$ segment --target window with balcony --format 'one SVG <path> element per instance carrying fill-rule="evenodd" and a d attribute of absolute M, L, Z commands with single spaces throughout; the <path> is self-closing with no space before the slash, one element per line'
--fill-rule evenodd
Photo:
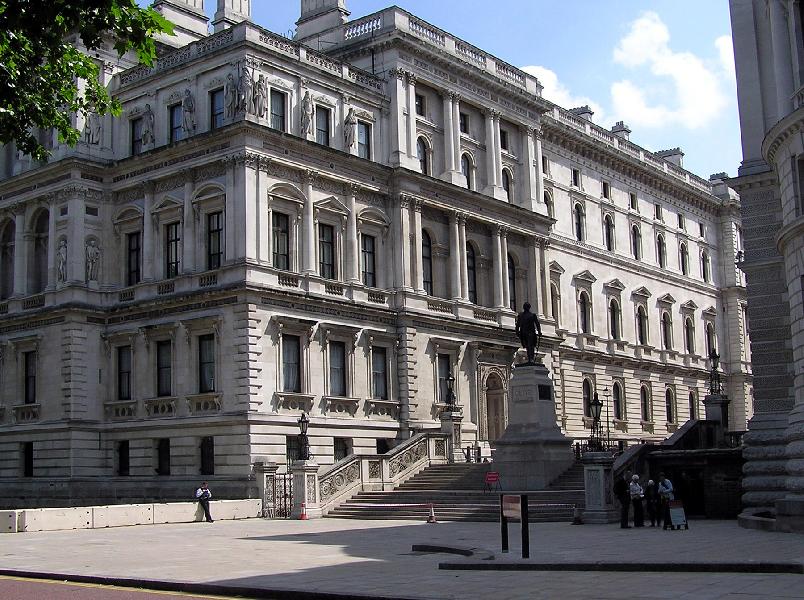
<path fill-rule="evenodd" d="M 334 251 L 335 239 L 333 226 L 324 224 L 319 224 L 319 272 L 320 276 L 326 279 L 336 279 L 334 256 Z"/>
<path fill-rule="evenodd" d="M 172 343 L 168 340 L 157 341 L 156 348 L 157 386 L 157 397 L 167 397 L 172 396 Z"/>
<path fill-rule="evenodd" d="M 199 393 L 210 393 L 215 391 L 215 338 L 213 334 L 205 334 L 198 337 L 198 387 Z"/>
<path fill-rule="evenodd" d="M 165 278 L 173 278 L 179 275 L 180 247 L 180 223 L 176 222 L 165 225 Z"/>
<path fill-rule="evenodd" d="M 297 393 L 301 393 L 301 354 L 300 337 L 295 335 L 282 334 L 282 390 L 286 392 Z"/>
<path fill-rule="evenodd" d="M 287 215 L 273 210 L 272 215 L 272 222 L 273 266 L 278 269 L 286 270 L 290 270 L 289 239 L 289 219 Z"/>
<path fill-rule="evenodd" d="M 224 224 L 223 213 L 220 211 L 207 214 L 207 270 L 220 268 L 222 264 L 223 252 L 223 230 Z"/>
<path fill-rule="evenodd" d="M 376 256 L 375 252 L 376 238 L 370 235 L 361 234 L 361 254 L 362 280 L 363 284 L 369 287 L 377 287 L 376 272 Z"/>

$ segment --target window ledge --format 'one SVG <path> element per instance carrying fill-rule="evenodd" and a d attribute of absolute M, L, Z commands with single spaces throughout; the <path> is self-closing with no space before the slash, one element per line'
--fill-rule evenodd
<path fill-rule="evenodd" d="M 209 392 L 207 393 L 201 393 L 187 396 L 186 398 L 189 414 L 194 415 L 213 414 L 221 412 L 222 404 L 222 394 L 219 392 Z"/>
<path fill-rule="evenodd" d="M 26 404 L 16 405 L 12 407 L 12 412 L 14 423 L 23 423 L 39 421 L 40 417 L 41 404 L 36 403 L 34 404 Z"/>
<path fill-rule="evenodd" d="M 293 392 L 275 392 L 275 408 L 276 412 L 294 413 L 301 411 L 309 413 L 312 409 L 315 395 Z"/>
<path fill-rule="evenodd" d="M 175 417 L 177 414 L 177 397 L 172 396 L 170 397 L 159 397 L 147 399 L 144 401 L 146 413 L 148 417 Z"/>
<path fill-rule="evenodd" d="M 654 432 L 654 422 L 648 421 L 641 421 L 641 425 L 642 429 L 643 432 L 652 433 Z"/>
<path fill-rule="evenodd" d="M 132 419 L 137 417 L 137 408 L 138 404 L 136 400 L 118 400 L 104 403 L 104 407 L 107 418 L 113 420 Z"/>
<path fill-rule="evenodd" d="M 628 429 L 628 421 L 619 419 L 613 419 L 613 425 L 615 430 L 627 433 Z"/>
<path fill-rule="evenodd" d="M 342 417 L 355 417 L 361 400 L 358 398 L 334 396 L 324 396 L 323 398 L 326 404 L 326 408 L 327 416 Z"/>
<path fill-rule="evenodd" d="M 666 423 L 666 430 L 671 433 L 677 431 L 679 426 L 678 427 L 678 423 L 672 422 L 674 423 Z"/>
<path fill-rule="evenodd" d="M 367 413 L 370 418 L 388 419 L 393 420 L 398 420 L 401 409 L 401 403 L 389 400 L 372 398 L 366 398 Z"/>

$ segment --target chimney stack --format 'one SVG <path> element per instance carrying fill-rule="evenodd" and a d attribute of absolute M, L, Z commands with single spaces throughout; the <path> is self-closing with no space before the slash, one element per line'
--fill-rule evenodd
<path fill-rule="evenodd" d="M 593 110 L 587 105 L 583 106 L 570 109 L 569 108 L 569 112 L 587 121 L 592 122 L 592 118 L 594 114 Z"/>
<path fill-rule="evenodd" d="M 214 31 L 218 32 L 231 27 L 243 21 L 251 21 L 251 0 L 217 0 L 217 9 L 213 21 Z"/>
<path fill-rule="evenodd" d="M 299 19 L 296 23 L 297 29 L 294 39 L 303 42 L 309 38 L 317 38 L 323 33 L 340 26 L 347 22 L 350 13 L 346 8 L 346 0 L 301 0 L 301 14 Z M 309 41 L 309 45 L 316 46 L 315 42 Z"/>
<path fill-rule="evenodd" d="M 682 150 L 678 147 L 659 151 L 654 153 L 657 157 L 661 158 L 683 169 L 683 160 L 684 154 Z"/>
<path fill-rule="evenodd" d="M 618 121 L 611 130 L 614 135 L 621 139 L 628 141 L 630 140 L 630 136 L 631 130 L 623 121 Z"/>
<path fill-rule="evenodd" d="M 168 20 L 173 23 L 175 36 L 159 35 L 156 40 L 171 46 L 182 46 L 202 38 L 208 35 L 208 19 L 205 14 L 204 7 L 204 0 L 155 0 L 153 8 Z"/>

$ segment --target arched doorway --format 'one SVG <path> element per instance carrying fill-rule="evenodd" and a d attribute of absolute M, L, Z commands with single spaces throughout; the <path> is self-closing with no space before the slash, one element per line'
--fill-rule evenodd
<path fill-rule="evenodd" d="M 487 440 L 492 444 L 501 436 L 505 430 L 505 392 L 502 381 L 497 373 L 491 373 L 486 380 L 486 399 L 487 409 L 486 413 L 487 423 Z"/>

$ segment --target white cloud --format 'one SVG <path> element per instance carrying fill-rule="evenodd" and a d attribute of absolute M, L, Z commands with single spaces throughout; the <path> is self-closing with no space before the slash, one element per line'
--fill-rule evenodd
<path fill-rule="evenodd" d="M 690 129 L 698 129 L 716 120 L 727 104 L 727 98 L 722 89 L 721 79 L 705 65 L 704 61 L 690 52 L 676 52 L 670 48 L 670 31 L 655 12 L 646 12 L 631 24 L 629 32 L 620 40 L 613 53 L 613 61 L 631 69 L 646 68 L 659 80 L 640 85 L 628 79 L 615 82 L 611 86 L 612 105 L 617 118 L 623 120 L 633 126 L 656 127 L 680 125 Z M 717 41 L 717 46 L 723 62 L 723 42 Z M 673 97 L 675 106 L 667 104 L 664 99 Z"/>
<path fill-rule="evenodd" d="M 718 51 L 721 65 L 725 73 L 729 76 L 732 81 L 736 79 L 735 63 L 732 37 L 728 35 L 724 35 L 715 39 L 715 45 Z"/>
<path fill-rule="evenodd" d="M 557 74 L 553 71 L 545 67 L 533 65 L 522 67 L 522 70 L 538 78 L 544 89 L 542 95 L 547 99 L 566 109 L 587 105 L 594 111 L 594 121 L 601 124 L 604 120 L 604 111 L 600 104 L 585 96 L 579 96 L 573 95 L 567 87 L 559 81 Z"/>

